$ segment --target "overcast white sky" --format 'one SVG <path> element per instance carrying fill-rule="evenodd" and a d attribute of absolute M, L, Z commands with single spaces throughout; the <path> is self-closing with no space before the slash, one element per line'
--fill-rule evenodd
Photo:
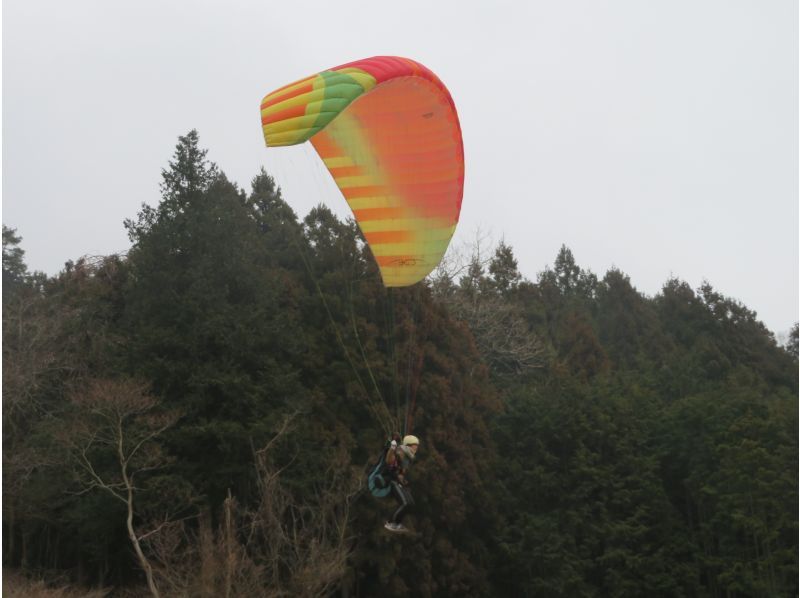
<path fill-rule="evenodd" d="M 144 0 L 121 2 L 109 0 L 2 0 L 2 160 L 3 222 L 19 230 L 29 267 L 55 274 L 67 259 L 128 249 L 122 221 L 135 215 L 142 202 L 157 204 L 160 171 L 171 157 L 178 136 L 196 127 L 211 159 L 245 189 L 262 164 L 279 180 L 287 200 L 301 216 L 322 199 L 343 217 L 349 210 L 310 148 L 264 148 L 258 104 L 265 93 L 301 77 L 353 60 L 376 55 L 399 55 L 416 59 L 436 72 L 452 92 L 461 119 L 466 155 L 466 188 L 457 239 L 473 236 L 477 225 L 514 246 L 523 274 L 533 280 L 566 243 L 580 264 L 602 276 L 613 264 L 627 273 L 638 290 L 654 295 L 671 275 L 698 286 L 707 278 L 716 289 L 745 303 L 776 333 L 786 332 L 798 317 L 798 0 L 465 1 L 319 2 Z"/>

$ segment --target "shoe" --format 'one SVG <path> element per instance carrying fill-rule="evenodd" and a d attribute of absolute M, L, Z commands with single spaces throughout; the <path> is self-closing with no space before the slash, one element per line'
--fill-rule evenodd
<path fill-rule="evenodd" d="M 398 533 L 404 533 L 410 531 L 406 527 L 401 524 L 399 524 L 392 522 L 385 522 L 385 528 L 390 531 Z"/>

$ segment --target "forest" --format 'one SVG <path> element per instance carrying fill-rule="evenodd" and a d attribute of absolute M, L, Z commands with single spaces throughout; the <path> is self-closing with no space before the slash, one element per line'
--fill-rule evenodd
<path fill-rule="evenodd" d="M 647 296 L 618 268 L 599 275 L 581 267 L 568 246 L 561 247 L 550 266 L 530 281 L 521 274 L 512 246 L 478 239 L 462 252 L 452 251 L 425 282 L 387 291 L 358 226 L 320 205 L 301 218 L 269 172 L 256 173 L 248 193 L 209 160 L 195 130 L 180 138 L 162 174 L 161 193 L 124 222 L 131 244 L 126 253 L 69 260 L 54 277 L 27 269 L 23 231 L 3 226 L 3 588 L 11 595 L 105 596 L 576 597 L 773 597 L 798 595 L 798 325 L 783 345 L 747 306 L 705 283 L 698 289 L 677 278 L 666 280 L 657 295 Z M 382 528 L 394 505 L 367 492 L 365 476 L 391 433 L 412 431 L 421 441 L 409 478 L 416 505 L 407 522 L 415 534 L 399 537 Z"/>

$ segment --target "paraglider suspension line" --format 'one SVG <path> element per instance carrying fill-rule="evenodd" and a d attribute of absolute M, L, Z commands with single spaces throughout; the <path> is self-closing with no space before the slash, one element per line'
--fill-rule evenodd
<path fill-rule="evenodd" d="M 383 428 L 388 436 L 392 431 L 392 419 L 384 402 L 374 377 L 365 356 L 354 322 L 354 327 L 357 339 L 371 379 L 380 400 L 376 401 L 368 390 L 351 356 L 348 348 L 342 336 L 340 329 L 333 316 L 318 280 L 314 273 L 310 262 L 297 239 L 294 241 L 306 269 L 317 291 L 338 341 L 352 370 L 357 382 L 367 399 L 368 405 L 373 415 Z"/>

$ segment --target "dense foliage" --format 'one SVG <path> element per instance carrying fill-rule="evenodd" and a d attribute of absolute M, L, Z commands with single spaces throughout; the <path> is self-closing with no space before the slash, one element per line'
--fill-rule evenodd
<path fill-rule="evenodd" d="M 752 311 L 706 284 L 697 290 L 674 278 L 656 296 L 646 297 L 617 269 L 601 278 L 579 267 L 566 247 L 535 283 L 520 276 L 512 249 L 502 243 L 490 253 L 476 251 L 462 264 L 447 264 L 427 283 L 387 293 L 355 223 L 340 221 L 323 205 L 299 221 L 271 176 L 259 172 L 246 194 L 207 159 L 194 131 L 181 139 L 163 178 L 161 201 L 125 223 L 133 246 L 126 255 L 71 262 L 54 278 L 28 272 L 17 231 L 3 227 L 3 565 L 28 571 L 58 571 L 83 584 L 146 588 L 143 572 L 150 564 L 165 596 L 196 579 L 262 595 L 312 595 L 323 591 L 345 596 L 793 596 L 798 594 L 798 483 L 797 326 L 787 346 L 781 347 Z M 411 522 L 417 537 L 391 538 L 380 527 L 391 506 L 354 487 L 392 429 L 399 428 L 407 412 L 423 445 L 411 475 L 417 507 Z M 336 516 L 348 523 L 337 544 L 330 539 Z M 215 555 L 239 568 L 211 574 Z M 197 575 L 176 554 L 203 564 Z M 278 537 L 296 539 L 278 553 Z"/>

